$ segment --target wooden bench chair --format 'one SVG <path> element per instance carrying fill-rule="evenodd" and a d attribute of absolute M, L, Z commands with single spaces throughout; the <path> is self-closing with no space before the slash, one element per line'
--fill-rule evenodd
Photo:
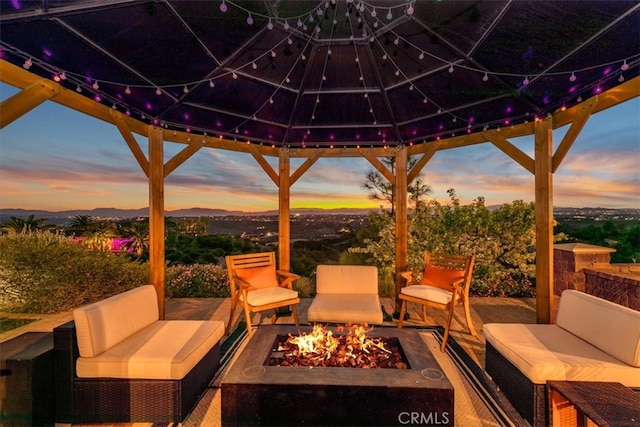
<path fill-rule="evenodd" d="M 292 283 L 301 277 L 290 272 L 276 269 L 275 252 L 263 252 L 238 255 L 230 255 L 226 257 L 226 262 L 230 284 L 231 302 L 230 316 L 226 328 L 226 334 L 230 333 L 235 311 L 238 304 L 242 304 L 249 337 L 253 334 L 251 326 L 251 313 L 274 309 L 272 324 L 276 319 L 276 308 L 291 306 L 296 326 L 299 325 L 297 306 L 300 302 L 297 291 L 293 290 Z"/>
<path fill-rule="evenodd" d="M 477 336 L 471 318 L 469 299 L 469 290 L 475 258 L 474 256 L 439 254 L 424 252 L 424 269 L 420 271 L 410 271 L 402 272 L 401 276 L 406 280 L 406 286 L 402 288 L 398 298 L 402 301 L 398 327 L 402 328 L 408 302 L 412 302 L 422 306 L 422 316 L 425 323 L 427 323 L 426 306 L 448 311 L 448 315 L 441 351 L 445 351 L 455 307 L 459 304 L 463 304 L 464 308 L 466 321 L 472 336 Z"/>

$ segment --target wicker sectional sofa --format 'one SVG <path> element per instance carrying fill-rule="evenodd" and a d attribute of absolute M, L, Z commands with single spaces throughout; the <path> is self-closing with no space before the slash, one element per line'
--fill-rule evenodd
<path fill-rule="evenodd" d="M 376 266 L 350 265 L 318 265 L 316 271 L 316 295 L 308 310 L 308 321 L 324 323 L 366 323 L 370 325 L 377 325 L 383 322 L 382 308 L 378 292 L 378 271 Z"/>
<path fill-rule="evenodd" d="M 561 294 L 556 324 L 485 324 L 483 329 L 486 340 L 486 371 L 523 417 L 534 426 L 544 426 L 549 424 L 547 405 L 546 382 L 550 380 L 618 382 L 628 387 L 640 389 L 640 312 L 575 290 L 566 290 Z"/>
<path fill-rule="evenodd" d="M 56 398 L 56 423 L 150 422 L 155 423 L 182 422 L 195 405 L 215 374 L 220 361 L 220 340 L 224 333 L 224 323 L 219 321 L 177 320 L 160 321 L 155 287 L 147 285 L 119 294 L 96 303 L 74 310 L 73 320 L 54 329 L 54 343 Z"/>

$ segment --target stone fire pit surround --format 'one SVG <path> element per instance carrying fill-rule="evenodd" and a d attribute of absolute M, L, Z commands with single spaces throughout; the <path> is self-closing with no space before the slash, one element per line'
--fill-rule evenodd
<path fill-rule="evenodd" d="M 367 333 L 373 337 L 397 337 L 409 364 L 410 369 L 373 369 L 325 367 L 319 368 L 266 365 L 277 336 L 311 331 L 311 327 L 265 325 L 260 327 L 231 367 L 222 382 L 222 426 L 244 425 L 303 426 L 325 426 L 450 425 L 454 424 L 454 389 L 420 335 L 428 330 L 405 329 L 378 327 Z M 327 328 L 337 334 L 335 329 Z"/>

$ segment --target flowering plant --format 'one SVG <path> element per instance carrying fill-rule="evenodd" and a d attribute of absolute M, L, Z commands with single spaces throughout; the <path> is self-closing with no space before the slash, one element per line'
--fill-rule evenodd
<path fill-rule="evenodd" d="M 227 271 L 219 265 L 211 264 L 194 264 L 190 265 L 177 265 L 168 267 L 166 271 L 166 285 L 165 292 L 167 297 L 174 298 L 197 297 L 214 297 L 221 298 L 229 296 L 229 287 Z"/>

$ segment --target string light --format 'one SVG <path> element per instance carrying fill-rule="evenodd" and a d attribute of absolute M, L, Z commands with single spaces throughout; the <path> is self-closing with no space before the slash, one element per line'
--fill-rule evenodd
<path fill-rule="evenodd" d="M 226 0 L 222 0 L 222 2 L 220 6 L 220 8 L 221 12 L 226 13 L 228 9 L 226 4 L 225 1 Z"/>

